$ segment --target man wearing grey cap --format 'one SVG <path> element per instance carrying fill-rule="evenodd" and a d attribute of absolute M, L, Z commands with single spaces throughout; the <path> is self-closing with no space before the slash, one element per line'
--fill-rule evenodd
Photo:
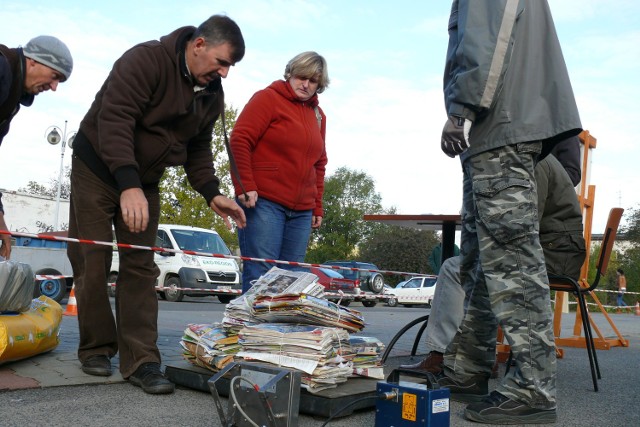
<path fill-rule="evenodd" d="M 59 83 L 67 80 L 72 72 L 73 62 L 69 49 L 63 42 L 53 36 L 38 36 L 29 41 L 24 48 L 10 48 L 0 43 L 0 146 L 9 129 L 11 120 L 18 112 L 21 105 L 28 107 L 32 105 L 35 95 L 51 89 L 55 91 Z M 11 236 L 7 234 L 0 234 L 0 255 L 8 259 L 10 254 Z M 7 230 L 4 220 L 4 213 L 0 195 L 0 230 Z"/>
<path fill-rule="evenodd" d="M 0 144 L 9 130 L 10 121 L 18 112 L 21 105 L 28 107 L 32 105 L 35 95 L 48 90 L 56 90 L 59 83 L 67 80 L 72 72 L 73 62 L 69 49 L 63 42 L 53 36 L 38 36 L 29 41 L 24 48 L 9 48 L 4 45 L 0 44 Z"/>

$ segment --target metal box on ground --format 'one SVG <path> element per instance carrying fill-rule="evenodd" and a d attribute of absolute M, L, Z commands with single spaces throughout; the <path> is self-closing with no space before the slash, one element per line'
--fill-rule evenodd
<path fill-rule="evenodd" d="M 347 382 L 333 389 L 323 390 L 313 394 L 304 389 L 300 389 L 300 398 L 299 411 L 303 414 L 324 417 L 335 416 L 345 405 L 351 405 L 338 415 L 340 417 L 347 416 L 358 410 L 371 408 L 375 406 L 376 387 L 378 380 L 367 378 L 350 378 Z M 210 371 L 193 365 L 185 361 L 178 361 L 167 364 L 165 372 L 169 379 L 176 384 L 209 393 L 208 381 L 214 374 Z M 216 383 L 217 392 L 223 396 L 229 396 L 230 378 L 221 377 Z M 372 397 L 368 399 L 354 402 L 364 397 Z"/>
<path fill-rule="evenodd" d="M 300 394 L 301 372 L 295 370 L 262 364 L 248 363 L 231 363 L 209 379 L 208 385 L 212 395 L 222 424 L 243 427 L 250 427 L 256 425 L 274 427 L 297 427 L 299 410 Z M 216 382 L 223 377 L 230 378 L 228 409 L 226 416 L 216 386 Z"/>

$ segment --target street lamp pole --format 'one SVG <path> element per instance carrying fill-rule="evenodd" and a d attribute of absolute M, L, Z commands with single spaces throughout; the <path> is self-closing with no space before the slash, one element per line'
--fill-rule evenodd
<path fill-rule="evenodd" d="M 50 144 L 55 145 L 61 143 L 60 165 L 58 179 L 54 225 L 53 224 L 54 231 L 57 231 L 59 227 L 59 211 L 61 195 L 61 188 L 63 173 L 63 167 L 65 148 L 67 144 L 72 148 L 72 143 L 76 133 L 72 133 L 67 139 L 67 120 L 65 120 L 63 133 L 61 137 L 60 130 L 57 126 L 50 126 L 47 130 L 52 129 L 47 135 L 47 140 Z"/>

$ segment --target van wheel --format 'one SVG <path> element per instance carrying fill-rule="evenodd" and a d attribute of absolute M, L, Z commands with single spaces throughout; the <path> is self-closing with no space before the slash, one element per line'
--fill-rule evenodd
<path fill-rule="evenodd" d="M 118 274 L 114 272 L 115 273 L 111 273 L 108 277 L 108 284 L 113 283 L 115 284 L 117 280 Z M 108 295 L 111 297 L 115 297 L 115 286 L 113 286 L 107 285 Z"/>
<path fill-rule="evenodd" d="M 181 283 L 179 277 L 171 277 L 165 281 L 165 288 L 164 293 L 167 301 L 174 302 L 181 302 L 184 296 L 182 292 L 177 288 L 181 288 Z"/>
<path fill-rule="evenodd" d="M 60 303 L 66 294 L 67 286 L 66 278 L 61 278 L 59 279 L 52 279 L 36 280 L 34 288 L 34 298 L 37 298 L 42 295 L 46 296 Z M 61 274 L 57 270 L 50 268 L 44 268 L 35 273 L 39 275 L 60 276 Z"/>
<path fill-rule="evenodd" d="M 395 297 L 391 297 L 387 299 L 387 305 L 391 307 L 396 307 L 398 304 L 398 302 L 396 298 Z"/>
<path fill-rule="evenodd" d="M 34 293 L 34 297 L 38 297 L 42 295 L 46 296 L 54 300 L 59 303 L 64 297 L 66 290 L 66 279 L 44 279 L 46 280 L 36 281 L 36 284 Z"/>

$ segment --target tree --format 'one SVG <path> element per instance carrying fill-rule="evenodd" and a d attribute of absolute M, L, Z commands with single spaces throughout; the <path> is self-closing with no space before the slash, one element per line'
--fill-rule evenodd
<path fill-rule="evenodd" d="M 615 272 L 618 267 L 624 270 L 627 281 L 627 292 L 640 292 L 640 209 L 637 207 L 628 209 L 625 215 L 626 219 L 625 224 L 619 231 L 617 238 L 619 241 L 621 235 L 624 235 L 629 247 L 619 253 L 613 253 L 612 258 L 616 262 L 610 262 L 608 269 L 607 278 L 611 275 L 611 279 L 613 283 L 612 289 L 615 288 Z M 634 294 L 624 297 L 627 304 L 633 305 L 640 300 L 640 296 Z M 612 298 L 611 301 L 615 302 L 615 294 L 611 294 Z"/>
<path fill-rule="evenodd" d="M 234 232 L 227 229 L 222 219 L 212 211 L 200 194 L 191 188 L 188 182 L 184 168 L 180 166 L 167 169 L 160 183 L 161 207 L 160 222 L 201 227 L 216 230 L 230 248 L 238 248 L 237 239 Z M 216 174 L 220 181 L 220 191 L 229 197 L 233 197 L 233 188 L 230 175 L 230 165 L 224 142 L 224 136 L 221 120 L 217 120 L 214 126 L 211 146 Z M 231 129 L 235 123 L 237 115 L 237 110 L 232 108 L 225 108 L 225 118 L 227 126 Z"/>
<path fill-rule="evenodd" d="M 36 182 L 37 181 L 29 181 L 26 187 L 17 190 L 24 193 L 43 196 L 47 196 L 53 198 L 57 198 L 58 184 L 58 174 L 54 177 L 50 178 L 48 185 L 44 185 Z M 60 198 L 63 199 L 69 200 L 70 196 L 70 180 L 71 168 L 67 166 L 63 171 L 63 178 L 61 184 Z"/>
<path fill-rule="evenodd" d="M 606 273 L 600 280 L 598 289 L 614 291 L 604 294 L 598 294 L 598 298 L 606 305 L 616 305 L 617 288 L 616 279 L 616 271 L 619 267 L 624 270 L 627 281 L 627 292 L 640 292 L 640 210 L 636 208 L 630 208 L 625 215 L 626 219 L 625 223 L 618 231 L 616 239 L 618 243 L 624 241 L 623 245 L 614 245 Z M 597 259 L 602 243 L 592 243 L 587 281 L 592 284 L 595 279 Z M 632 294 L 625 297 L 626 303 L 632 305 L 640 299 L 637 295 Z"/>
<path fill-rule="evenodd" d="M 635 247 L 640 247 L 640 209 L 636 208 L 630 208 L 625 215 L 626 219 L 626 224 L 621 231 L 626 235 L 626 239 Z"/>
<path fill-rule="evenodd" d="M 425 274 L 434 274 L 427 259 L 435 246 L 439 243 L 440 239 L 435 231 L 419 230 L 410 228 L 394 226 L 383 226 L 371 234 L 361 245 L 360 254 L 361 258 L 375 264 L 382 270 L 413 272 Z M 395 275 L 387 277 L 385 281 L 390 284 L 396 284 L 404 279 L 400 276 Z"/>
<path fill-rule="evenodd" d="M 332 175 L 325 178 L 324 205 L 324 216 L 322 226 L 312 233 L 310 245 L 306 258 L 308 262 L 319 263 L 332 259 L 351 260 L 357 257 L 358 245 L 375 229 L 381 225 L 362 220 L 364 214 L 382 213 L 381 196 L 375 192 L 375 184 L 372 178 L 361 171 L 354 171 L 342 166 Z"/>

